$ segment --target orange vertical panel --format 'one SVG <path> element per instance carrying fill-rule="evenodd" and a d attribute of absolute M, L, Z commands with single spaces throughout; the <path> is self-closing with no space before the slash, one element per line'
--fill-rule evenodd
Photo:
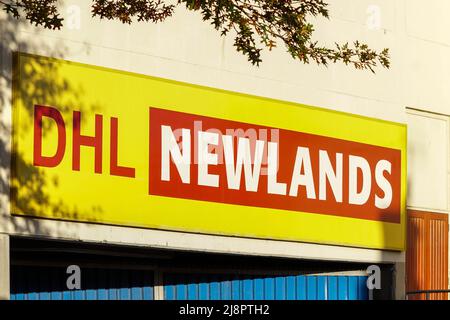
<path fill-rule="evenodd" d="M 408 211 L 407 234 L 406 269 L 407 279 L 407 291 L 423 290 L 426 286 L 425 271 L 425 263 L 424 259 L 425 255 L 425 241 L 426 235 L 425 221 L 424 217 L 409 213 Z M 420 295 L 413 295 L 408 297 L 413 300 L 424 298 Z"/>
<path fill-rule="evenodd" d="M 444 214 L 432 214 L 428 216 L 429 231 L 428 240 L 429 259 L 428 261 L 429 275 L 429 289 L 446 289 L 448 286 L 448 216 Z M 449 294 L 441 293 L 443 294 L 431 294 L 431 299 L 436 300 L 447 299 Z"/>
<path fill-rule="evenodd" d="M 410 210 L 408 213 L 408 220 L 407 227 L 408 229 L 406 259 L 406 285 L 407 291 L 426 290 L 439 290 L 448 288 L 448 215 L 442 214 Z M 448 295 L 445 293 L 440 294 L 430 294 L 430 299 L 436 300 L 447 299 Z M 409 299 L 414 300 L 427 298 L 424 293 L 420 295 L 411 295 Z"/>

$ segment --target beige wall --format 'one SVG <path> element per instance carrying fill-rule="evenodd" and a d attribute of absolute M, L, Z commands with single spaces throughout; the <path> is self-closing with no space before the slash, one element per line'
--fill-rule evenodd
<path fill-rule="evenodd" d="M 329 0 L 331 20 L 317 20 L 317 38 L 324 43 L 342 42 L 359 39 L 378 49 L 390 47 L 393 65 L 390 70 L 378 69 L 376 76 L 366 71 L 356 71 L 341 64 L 331 65 L 327 68 L 301 64 L 291 59 L 282 47 L 263 54 L 264 63 L 258 68 L 249 64 L 245 58 L 234 50 L 231 37 L 223 38 L 209 25 L 201 21 L 199 14 L 179 8 L 174 16 L 163 23 L 157 25 L 140 23 L 129 26 L 115 22 L 101 21 L 90 17 L 89 1 L 67 0 L 61 8 L 67 23 L 61 31 L 49 31 L 19 23 L 5 22 L 5 14 L 0 12 L 0 35 L 3 46 L 1 54 L 1 69 L 7 71 L 0 77 L 2 141 L 7 151 L 10 146 L 11 111 L 10 96 L 10 63 L 12 50 L 59 57 L 71 60 L 256 95 L 302 103 L 410 124 L 410 172 L 409 176 L 410 190 L 408 202 L 411 206 L 447 213 L 449 209 L 449 150 L 448 117 L 450 113 L 450 40 L 448 33 L 450 22 L 446 17 L 450 4 L 447 0 L 431 0 L 425 7 L 422 1 L 398 0 Z M 2 187 L 0 232 L 14 234 L 31 234 L 50 237 L 201 250 L 321 259 L 377 262 L 386 261 L 403 263 L 404 255 L 399 253 L 273 241 L 217 237 L 168 232 L 18 218 L 10 218 L 9 213 L 8 191 L 9 159 L 7 154 L 2 154 L 3 160 L 0 176 L 6 184 Z M 406 106 L 440 114 L 437 118 L 415 113 L 406 114 Z"/>
<path fill-rule="evenodd" d="M 9 257 L 9 236 L 4 234 L 0 234 L 0 300 L 9 299 L 10 291 L 10 286 Z"/>

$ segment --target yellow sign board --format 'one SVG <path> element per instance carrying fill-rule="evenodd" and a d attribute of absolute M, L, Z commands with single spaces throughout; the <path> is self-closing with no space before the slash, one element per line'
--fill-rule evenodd
<path fill-rule="evenodd" d="M 25 54 L 16 54 L 14 66 L 13 111 L 13 132 L 12 213 L 18 215 L 189 232 L 397 250 L 404 250 L 405 237 L 406 161 L 406 125 L 302 105 L 241 94 L 67 61 Z"/>

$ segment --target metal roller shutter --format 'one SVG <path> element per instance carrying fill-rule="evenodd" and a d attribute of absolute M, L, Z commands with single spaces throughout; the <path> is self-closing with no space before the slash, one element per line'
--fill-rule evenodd
<path fill-rule="evenodd" d="M 164 278 L 164 299 L 169 300 L 291 300 L 368 300 L 368 290 L 366 284 L 367 276 L 323 275 L 269 276 L 254 276 L 206 275 L 178 274 L 166 274 Z"/>
<path fill-rule="evenodd" d="M 66 283 L 67 275 L 64 268 L 58 267 L 42 267 L 14 266 L 11 271 L 11 300 L 153 300 L 154 296 L 153 283 L 153 271 L 92 268 L 82 268 L 81 290 L 67 290 Z"/>

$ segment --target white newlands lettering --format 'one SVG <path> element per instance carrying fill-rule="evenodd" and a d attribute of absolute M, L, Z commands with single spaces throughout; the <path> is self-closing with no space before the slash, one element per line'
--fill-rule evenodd
<path fill-rule="evenodd" d="M 177 143 L 177 136 L 170 126 L 161 125 L 161 181 L 171 181 L 171 161 L 176 168 L 183 183 L 187 184 L 191 183 L 190 171 L 192 159 L 191 153 L 195 151 L 197 170 L 197 185 L 219 188 L 221 177 L 219 173 L 210 173 L 212 166 L 222 165 L 218 153 L 223 154 L 227 184 L 228 189 L 239 190 L 244 179 L 245 190 L 251 192 L 258 192 L 260 177 L 265 174 L 262 167 L 266 143 L 267 143 L 267 189 L 263 191 L 268 194 L 297 197 L 299 193 L 299 188 L 304 186 L 307 199 L 318 199 L 324 202 L 333 198 L 339 203 L 344 202 L 344 153 L 331 153 L 326 150 L 319 150 L 318 161 L 313 170 L 309 148 L 298 145 L 292 172 L 291 181 L 282 182 L 278 180 L 280 165 L 285 162 L 280 160 L 279 146 L 277 142 L 250 139 L 233 135 L 223 135 L 219 132 L 209 131 L 198 131 L 191 138 L 192 130 L 186 129 L 181 129 L 181 141 Z M 393 199 L 393 187 L 389 179 L 393 169 L 391 161 L 385 160 L 378 161 L 375 168 L 371 168 L 369 163 L 364 157 L 353 155 L 348 155 L 348 204 L 357 205 L 365 205 L 372 196 L 376 207 L 383 210 L 391 206 Z M 375 186 L 381 190 L 378 194 L 372 195 Z M 192 139 L 196 139 L 197 148 L 192 148 Z M 372 187 L 372 174 L 374 176 L 376 185 Z"/>
<path fill-rule="evenodd" d="M 309 148 L 302 147 L 298 147 L 295 162 L 290 188 L 289 195 L 295 197 L 298 193 L 298 186 L 306 186 L 307 198 L 310 199 L 316 199 L 316 195 L 310 157 Z M 301 173 L 303 167 L 303 174 Z"/>
<path fill-rule="evenodd" d="M 222 138 L 223 142 L 224 154 L 225 165 L 227 178 L 228 188 L 230 189 L 239 190 L 242 170 L 242 165 L 235 166 L 234 152 L 233 145 L 233 137 L 229 135 L 223 135 Z"/>
<path fill-rule="evenodd" d="M 181 178 L 182 182 L 188 184 L 190 181 L 191 143 L 190 129 L 182 129 L 182 153 L 177 143 L 176 139 L 170 126 L 163 126 L 161 128 L 161 181 L 170 181 L 171 177 L 170 172 L 170 158 L 172 158 Z"/>
<path fill-rule="evenodd" d="M 327 200 L 326 188 L 328 180 L 332 190 L 335 198 L 338 203 L 343 201 L 343 153 L 336 153 L 336 170 L 334 170 L 328 155 L 327 151 L 321 150 L 319 152 L 319 200 Z"/>
<path fill-rule="evenodd" d="M 198 184 L 204 186 L 219 187 L 219 176 L 214 174 L 208 174 L 208 167 L 211 165 L 218 165 L 218 155 L 209 151 L 209 145 L 217 146 L 219 142 L 219 134 L 214 132 L 209 132 L 199 131 L 198 134 L 198 174 Z"/>
<path fill-rule="evenodd" d="M 375 205 L 380 209 L 387 209 L 391 205 L 393 194 L 392 190 L 392 186 L 388 180 L 384 177 L 384 172 L 391 174 L 392 165 L 389 161 L 385 160 L 380 160 L 377 164 L 375 170 L 375 177 L 377 185 L 381 188 L 384 193 L 384 197 L 382 198 L 378 197 L 378 195 L 375 196 Z"/>
<path fill-rule="evenodd" d="M 257 192 L 259 181 L 264 149 L 264 141 L 256 140 L 254 157 L 253 162 L 253 169 L 252 166 L 252 159 L 251 154 L 250 139 L 239 137 L 236 158 L 236 162 L 234 158 L 233 137 L 234 136 L 224 135 L 222 137 L 223 142 L 225 163 L 228 186 L 229 189 L 239 190 L 241 182 L 242 168 L 244 168 L 245 184 L 246 191 Z"/>
<path fill-rule="evenodd" d="M 368 200 L 370 196 L 371 190 L 371 171 L 370 166 L 367 160 L 361 157 L 357 156 L 349 155 L 349 204 L 361 205 L 365 204 Z M 361 170 L 362 174 L 362 189 L 359 193 L 357 189 L 358 185 L 358 170 Z"/>
<path fill-rule="evenodd" d="M 278 164 L 279 159 L 278 154 L 278 144 L 274 142 L 268 142 L 268 167 L 267 171 L 268 187 L 268 193 L 271 194 L 286 195 L 287 187 L 286 183 L 277 182 L 277 178 Z"/>

